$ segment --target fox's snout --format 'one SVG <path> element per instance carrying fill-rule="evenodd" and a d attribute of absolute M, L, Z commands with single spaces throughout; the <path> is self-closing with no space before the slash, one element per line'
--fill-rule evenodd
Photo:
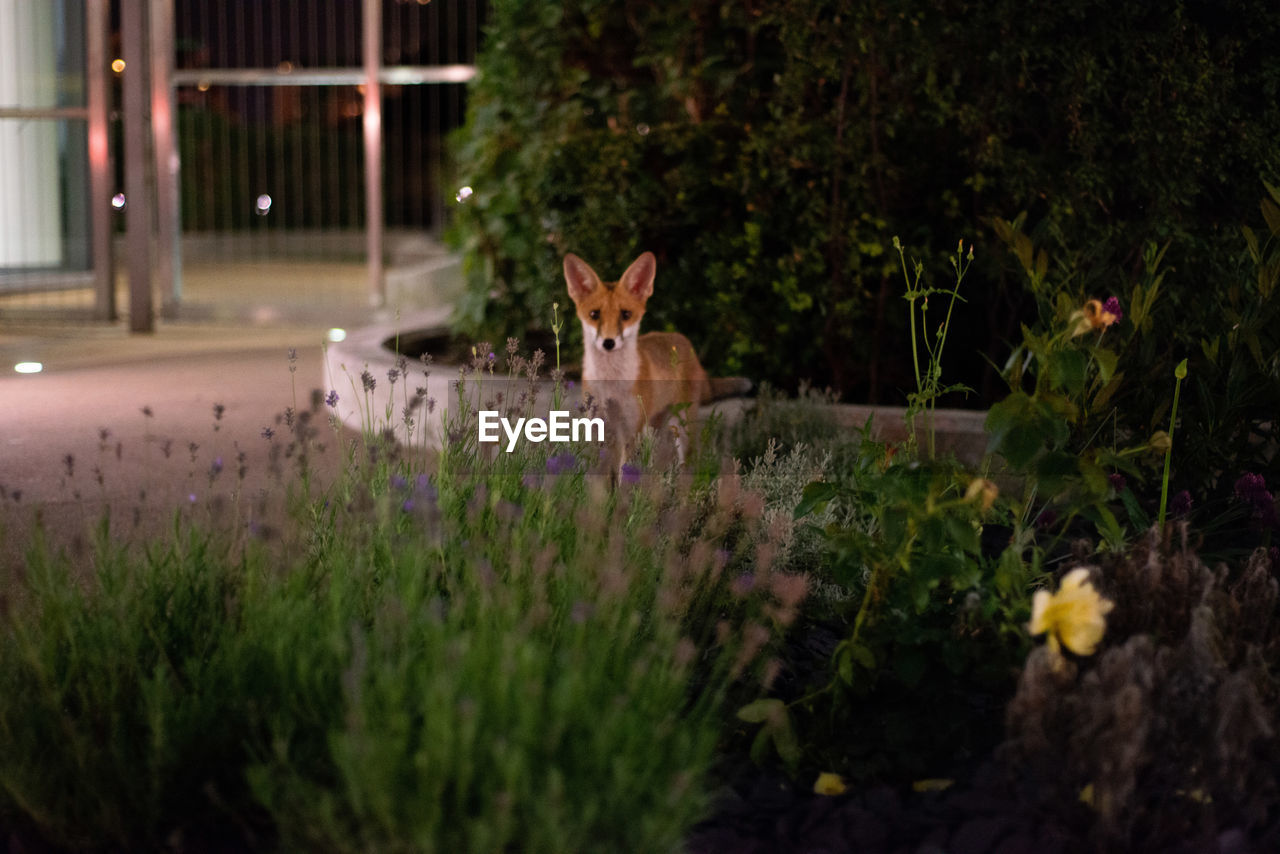
<path fill-rule="evenodd" d="M 590 314 L 582 321 L 587 345 L 608 353 L 623 349 L 628 339 L 634 337 L 635 322 L 629 318 L 623 320 L 615 310 L 613 318 L 602 316 L 598 319 L 591 319 Z"/>

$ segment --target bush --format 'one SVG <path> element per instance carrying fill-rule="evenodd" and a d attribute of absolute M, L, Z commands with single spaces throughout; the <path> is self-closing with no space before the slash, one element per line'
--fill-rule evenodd
<path fill-rule="evenodd" d="M 1029 15 L 1019 3 L 865 6 L 821 0 L 746 5 L 703 0 L 653 6 L 584 0 L 568 4 L 496 0 L 464 131 L 456 141 L 460 180 L 475 192 L 458 210 L 454 236 L 469 260 L 470 290 L 457 316 L 461 327 L 499 336 L 548 323 L 551 301 L 563 298 L 559 257 L 572 250 L 614 275 L 645 248 L 659 255 L 659 276 L 649 324 L 692 332 L 702 360 L 715 372 L 742 373 L 792 389 L 802 377 L 872 401 L 892 399 L 910 383 L 897 354 L 906 331 L 890 237 L 933 248 L 925 267 L 935 269 L 959 236 L 978 244 L 965 329 L 956 332 L 957 378 L 988 400 L 1000 387 L 981 357 L 997 360 L 1035 310 L 1021 289 L 1019 268 L 976 223 L 1026 212 L 1029 234 L 1071 273 L 1053 281 L 1075 301 L 1125 290 L 1140 279 L 1145 242 L 1169 243 L 1166 318 L 1200 316 L 1222 325 L 1221 290 L 1235 279 L 1242 248 L 1235 228 L 1251 216 L 1259 177 L 1280 178 L 1280 73 L 1269 59 L 1280 25 L 1262 0 L 1233 0 L 1225 6 L 1177 2 L 1159 10 L 1075 0 Z"/>

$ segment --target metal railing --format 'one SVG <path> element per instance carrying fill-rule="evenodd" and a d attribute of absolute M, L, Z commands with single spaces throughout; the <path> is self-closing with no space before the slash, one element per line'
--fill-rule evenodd
<path fill-rule="evenodd" d="M 121 267 L 126 271 L 129 326 L 140 331 L 153 328 L 156 296 L 162 312 L 180 313 L 185 302 L 183 245 L 238 246 L 242 255 L 269 258 L 283 247 L 350 260 L 355 236 L 363 247 L 366 302 L 386 301 L 384 254 L 405 245 L 404 232 L 438 234 L 446 218 L 446 134 L 461 123 L 485 10 L 481 0 L 49 0 L 68 16 L 81 15 L 85 57 L 82 73 L 83 104 L 0 104 L 0 123 L 24 121 L 77 123 L 85 129 L 89 175 L 65 175 L 65 183 L 83 185 L 92 223 L 86 270 L 6 269 L 0 259 L 0 295 L 22 289 L 38 295 L 72 287 L 92 292 L 93 316 L 108 320 L 117 314 L 111 247 L 113 231 L 121 234 Z M 0 6 L 28 7 L 29 0 L 0 0 Z M 112 38 L 119 38 L 120 56 L 107 55 Z M 113 99 L 120 109 L 111 123 Z"/>

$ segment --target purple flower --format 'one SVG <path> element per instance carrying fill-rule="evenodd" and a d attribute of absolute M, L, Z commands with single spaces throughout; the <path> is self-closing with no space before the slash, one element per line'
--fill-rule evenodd
<path fill-rule="evenodd" d="M 1175 495 L 1170 502 L 1169 510 L 1171 516 L 1175 518 L 1187 516 L 1191 512 L 1192 506 L 1192 501 L 1191 496 L 1188 490 L 1182 490 Z"/>
<path fill-rule="evenodd" d="M 621 477 L 622 483 L 629 485 L 634 485 L 638 483 L 640 479 L 641 471 L 637 466 L 627 463 L 622 466 L 621 471 Z"/>
<path fill-rule="evenodd" d="M 1271 500 L 1271 493 L 1267 490 L 1264 476 L 1253 473 L 1245 473 L 1235 482 L 1234 489 L 1236 497 L 1246 502 L 1253 503 L 1262 500 Z"/>
<path fill-rule="evenodd" d="M 1112 315 L 1116 323 L 1124 317 L 1118 298 L 1111 296 L 1103 303 L 1103 313 Z"/>
<path fill-rule="evenodd" d="M 376 388 L 376 381 L 372 374 L 366 369 L 361 374 L 361 380 L 363 389 L 367 394 Z"/>
<path fill-rule="evenodd" d="M 1124 476 L 1118 473 L 1112 473 L 1108 475 L 1108 480 L 1113 489 L 1118 493 L 1123 491 L 1126 488 L 1127 482 Z"/>
<path fill-rule="evenodd" d="M 438 499 L 438 491 L 432 483 L 429 477 L 425 474 L 420 474 L 415 478 L 414 491 L 415 495 L 433 503 Z"/>
<path fill-rule="evenodd" d="M 264 427 L 261 433 L 262 437 L 269 440 L 273 437 L 274 433 L 273 429 L 269 427 Z"/>
<path fill-rule="evenodd" d="M 574 454 L 565 452 L 548 458 L 546 465 L 548 473 L 554 475 L 559 475 L 563 473 L 575 471 L 577 467 L 578 460 Z"/>
<path fill-rule="evenodd" d="M 330 390 L 325 399 L 325 403 L 331 408 L 335 407 L 339 399 L 339 396 L 336 390 Z"/>
<path fill-rule="evenodd" d="M 405 490 L 408 486 L 408 480 L 401 475 L 395 474 L 390 477 L 390 484 L 393 489 L 398 490 Z"/>
<path fill-rule="evenodd" d="M 1236 497 L 1250 505 L 1252 519 L 1256 526 L 1269 529 L 1277 524 L 1277 514 L 1273 495 L 1266 487 L 1265 477 L 1254 473 L 1244 473 L 1233 486 Z"/>
<path fill-rule="evenodd" d="M 753 574 L 748 572 L 740 575 L 731 583 L 731 590 L 734 595 L 740 597 L 746 596 L 755 586 L 755 578 Z"/>
<path fill-rule="evenodd" d="M 411 513 L 415 506 L 414 498 L 410 497 L 404 500 L 401 507 L 402 512 L 406 513 Z"/>

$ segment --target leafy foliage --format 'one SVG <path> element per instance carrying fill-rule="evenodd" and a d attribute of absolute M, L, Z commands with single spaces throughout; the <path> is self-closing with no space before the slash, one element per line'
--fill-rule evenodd
<path fill-rule="evenodd" d="M 1029 16 L 1019 3 L 947 2 L 926 7 L 809 0 L 762 4 L 690 0 L 674 6 L 580 0 L 568 4 L 496 0 L 465 129 L 456 142 L 459 179 L 476 192 L 459 210 L 454 233 L 470 264 L 471 287 L 457 318 L 464 328 L 499 337 L 548 311 L 560 292 L 559 258 L 570 250 L 618 271 L 643 248 L 657 252 L 660 272 L 650 323 L 692 332 L 704 363 L 715 371 L 746 374 L 790 389 L 803 377 L 875 401 L 911 385 L 904 366 L 883 354 L 903 352 L 908 322 L 894 292 L 893 233 L 913 245 L 952 246 L 959 236 L 978 244 L 967 297 L 979 322 L 954 331 L 955 378 L 990 401 L 1000 389 L 982 357 L 995 361 L 1035 310 L 992 234 L 973 234 L 973 223 L 1027 212 L 1029 238 L 1071 273 L 1051 281 L 1073 297 L 1128 290 L 1144 277 L 1143 248 L 1150 241 L 1169 246 L 1159 329 L 1175 318 L 1224 319 L 1216 291 L 1236 273 L 1240 249 L 1235 225 L 1250 216 L 1258 178 L 1280 178 L 1280 70 L 1269 60 L 1280 26 L 1263 0 L 1232 0 L 1224 6 L 1181 1 L 1161 10 L 1074 0 Z M 1144 356 L 1165 358 L 1175 341 L 1152 342 Z"/>

